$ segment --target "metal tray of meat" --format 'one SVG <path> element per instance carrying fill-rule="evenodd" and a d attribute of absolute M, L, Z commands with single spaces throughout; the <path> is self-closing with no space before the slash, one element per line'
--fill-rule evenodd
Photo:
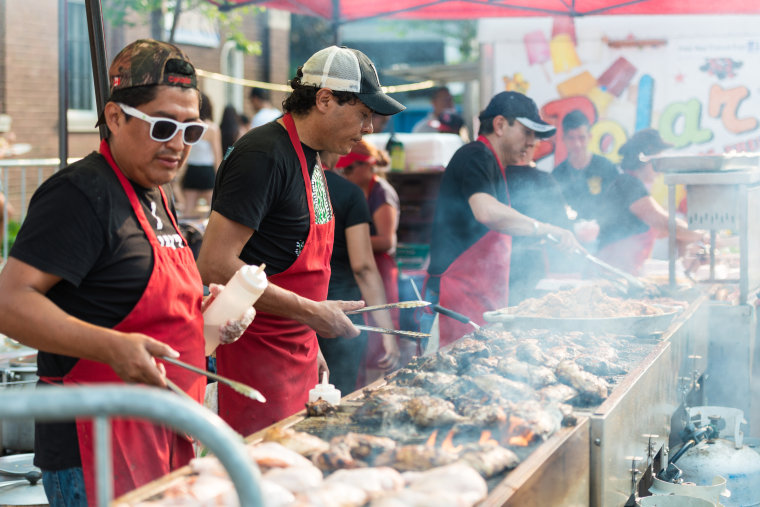
<path fill-rule="evenodd" d="M 512 307 L 499 310 L 485 312 L 482 317 L 487 323 L 499 323 L 506 329 L 548 329 L 558 331 L 573 331 L 609 333 L 640 336 L 661 333 L 667 329 L 680 311 L 672 310 L 659 314 L 636 316 L 604 317 L 545 317 L 518 315 L 514 314 L 514 309 Z"/>

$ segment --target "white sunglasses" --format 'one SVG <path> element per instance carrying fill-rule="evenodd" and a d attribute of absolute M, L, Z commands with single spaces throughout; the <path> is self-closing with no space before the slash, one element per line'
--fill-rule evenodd
<path fill-rule="evenodd" d="M 194 145 L 200 141 L 208 127 L 205 123 L 197 122 L 179 122 L 173 119 L 152 117 L 132 107 L 122 103 L 117 103 L 124 113 L 147 122 L 151 124 L 150 133 L 151 139 L 158 142 L 167 142 L 175 136 L 178 130 L 183 132 L 183 140 L 186 145 Z"/>

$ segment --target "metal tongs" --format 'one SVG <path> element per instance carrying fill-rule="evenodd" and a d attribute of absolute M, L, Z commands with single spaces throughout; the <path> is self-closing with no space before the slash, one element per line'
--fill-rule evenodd
<path fill-rule="evenodd" d="M 656 287 L 646 283 L 640 279 L 630 274 L 607 263 L 585 251 L 576 247 L 572 252 L 577 255 L 584 257 L 588 261 L 610 274 L 625 281 L 628 285 L 628 287 L 632 287 L 639 291 L 645 292 L 649 292 L 653 290 L 660 291 Z M 547 234 L 545 238 L 554 243 L 559 244 L 560 240 L 552 234 Z"/>
<path fill-rule="evenodd" d="M 346 311 L 346 315 L 351 315 L 382 310 L 397 309 L 410 309 L 428 306 L 432 303 L 423 301 L 407 301 L 384 304 L 366 307 L 356 310 Z M 389 329 L 364 325 L 355 324 L 355 327 L 360 330 L 385 334 L 391 334 L 415 340 L 429 338 L 431 334 L 413 331 Z"/>
<path fill-rule="evenodd" d="M 181 361 L 167 356 L 161 356 L 160 358 L 167 362 L 189 370 L 217 381 L 226 385 L 242 395 L 265 404 L 266 399 L 258 390 L 244 384 L 196 367 L 187 363 Z M 167 384 L 174 392 L 178 389 L 184 394 L 184 392 L 170 380 L 166 378 Z"/>

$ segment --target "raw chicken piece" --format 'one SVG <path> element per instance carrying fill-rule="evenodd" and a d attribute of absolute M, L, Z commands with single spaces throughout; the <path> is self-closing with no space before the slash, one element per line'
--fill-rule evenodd
<path fill-rule="evenodd" d="M 446 497 L 455 498 L 462 505 L 471 506 L 487 497 L 487 484 L 478 472 L 469 465 L 460 462 L 449 465 L 434 468 L 410 477 L 407 483 L 408 489 L 418 492 L 435 495 L 443 493 Z"/>
<path fill-rule="evenodd" d="M 413 399 L 406 403 L 406 407 L 412 419 L 417 425 L 425 427 L 438 426 L 450 424 L 463 421 L 463 417 L 456 413 L 454 406 L 451 402 L 430 396 L 420 396 Z"/>
<path fill-rule="evenodd" d="M 452 497 L 448 493 L 438 492 L 433 493 L 404 489 L 397 493 L 385 496 L 374 500 L 370 503 L 370 507 L 466 507 L 469 505 L 459 501 L 457 497 Z"/>
<path fill-rule="evenodd" d="M 323 483 L 323 476 L 321 471 L 314 466 L 305 467 L 297 466 L 298 467 L 274 468 L 263 474 L 263 478 L 272 483 L 278 484 L 293 493 L 299 493 L 309 489 L 317 488 Z"/>
<path fill-rule="evenodd" d="M 326 483 L 339 482 L 358 486 L 366 492 L 370 498 L 375 498 L 383 495 L 387 493 L 401 490 L 404 486 L 404 480 L 399 472 L 389 467 L 373 467 L 348 470 L 339 470 L 329 476 L 325 480 Z"/>
<path fill-rule="evenodd" d="M 285 507 L 290 505 L 294 502 L 296 497 L 286 488 L 276 483 L 266 480 L 260 481 L 261 495 L 263 502 L 263 507 Z M 226 503 L 221 505 L 230 506 L 231 504 Z M 238 506 L 237 502 L 234 506 Z"/>
<path fill-rule="evenodd" d="M 364 490 L 359 487 L 336 481 L 334 482 L 324 482 L 320 488 L 308 490 L 298 494 L 294 506 L 327 507 L 358 507 L 364 505 L 368 500 L 368 495 Z"/>
<path fill-rule="evenodd" d="M 214 456 L 206 456 L 204 457 L 191 459 L 189 465 L 192 471 L 201 475 L 209 475 L 218 477 L 227 478 L 228 475 L 222 463 Z"/>
<path fill-rule="evenodd" d="M 315 454 L 329 449 L 329 443 L 318 437 L 305 432 L 296 431 L 289 428 L 285 428 L 273 427 L 266 431 L 263 437 L 263 441 L 268 441 L 280 443 L 285 447 L 298 453 L 304 456 L 310 457 Z"/>
<path fill-rule="evenodd" d="M 308 459 L 276 442 L 263 442 L 248 447 L 248 456 L 260 466 L 265 467 L 311 466 L 312 464 Z"/>
<path fill-rule="evenodd" d="M 606 381 L 588 372 L 582 370 L 574 361 L 568 360 L 563 360 L 558 365 L 555 373 L 560 381 L 576 389 L 580 392 L 581 396 L 592 401 L 597 402 L 607 398 L 609 390 L 609 386 Z"/>

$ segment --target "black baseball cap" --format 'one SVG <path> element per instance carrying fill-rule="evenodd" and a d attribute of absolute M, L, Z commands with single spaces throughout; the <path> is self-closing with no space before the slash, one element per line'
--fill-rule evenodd
<path fill-rule="evenodd" d="M 552 136 L 556 132 L 556 128 L 552 125 L 546 122 L 541 118 L 537 107 L 534 101 L 525 95 L 517 92 L 510 91 L 507 91 L 496 94 L 491 100 L 485 109 L 480 113 L 479 118 L 482 120 L 486 118 L 492 118 L 499 115 L 509 118 L 514 118 L 523 125 L 535 132 L 537 138 L 546 138 Z"/>
<path fill-rule="evenodd" d="M 302 68 L 301 84 L 311 85 L 336 91 L 343 91 L 355 93 L 361 102 L 374 112 L 386 116 L 398 113 L 406 109 L 403 105 L 383 92 L 375 66 L 365 54 L 358 50 L 345 47 L 331 46 L 317 52 L 309 58 Z"/>

